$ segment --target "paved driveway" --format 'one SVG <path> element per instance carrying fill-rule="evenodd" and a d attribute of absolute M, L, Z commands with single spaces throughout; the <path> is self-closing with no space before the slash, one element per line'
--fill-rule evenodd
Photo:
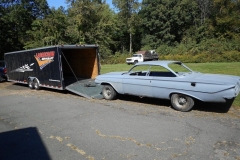
<path fill-rule="evenodd" d="M 221 109 L 217 109 L 218 105 L 206 104 L 202 104 L 192 111 L 185 113 L 176 111 L 170 108 L 170 102 L 156 99 L 141 99 L 137 97 L 119 97 L 119 99 L 114 101 L 98 100 L 91 100 L 63 91 L 48 90 L 44 89 L 37 91 L 28 89 L 26 85 L 14 85 L 12 82 L 0 83 L 0 159 L 14 159 L 18 160 L 22 159 L 85 160 L 155 160 L 189 159 L 202 160 L 208 159 L 217 160 L 240 160 L 240 110 L 232 107 L 227 113 L 221 113 Z"/>

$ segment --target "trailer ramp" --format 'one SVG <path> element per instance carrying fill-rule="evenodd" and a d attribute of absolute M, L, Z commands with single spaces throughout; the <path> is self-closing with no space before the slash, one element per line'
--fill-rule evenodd
<path fill-rule="evenodd" d="M 102 86 L 100 85 L 96 85 L 93 79 L 87 79 L 85 80 L 81 80 L 71 84 L 66 87 L 66 91 L 67 90 L 74 93 L 87 98 L 92 99 L 90 98 L 99 99 L 103 99 L 103 96 L 101 92 L 102 92 Z"/>

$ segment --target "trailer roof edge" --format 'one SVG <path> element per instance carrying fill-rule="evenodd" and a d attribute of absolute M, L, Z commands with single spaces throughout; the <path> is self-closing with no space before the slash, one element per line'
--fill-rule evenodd
<path fill-rule="evenodd" d="M 89 45 L 85 44 L 81 45 L 75 44 L 77 45 L 63 45 L 49 46 L 36 48 L 32 49 L 24 50 L 16 51 L 4 53 L 5 55 L 8 54 L 19 53 L 29 51 L 33 51 L 43 49 L 55 48 L 68 49 L 72 49 L 87 48 L 98 48 L 99 46 L 95 44 L 87 44 Z"/>

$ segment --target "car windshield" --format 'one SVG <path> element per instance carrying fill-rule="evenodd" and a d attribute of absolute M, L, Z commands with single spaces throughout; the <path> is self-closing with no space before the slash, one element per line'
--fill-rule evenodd
<path fill-rule="evenodd" d="M 170 63 L 168 66 L 169 68 L 173 70 L 176 74 L 181 75 L 187 74 L 188 73 L 192 73 L 193 71 L 183 64 L 181 63 Z"/>

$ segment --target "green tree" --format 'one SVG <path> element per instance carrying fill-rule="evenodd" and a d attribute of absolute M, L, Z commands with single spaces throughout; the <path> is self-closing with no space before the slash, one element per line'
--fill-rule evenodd
<path fill-rule="evenodd" d="M 66 33 L 72 39 L 71 42 L 75 44 L 97 44 L 101 46 L 100 51 L 102 56 L 106 56 L 111 54 L 110 47 L 114 45 L 113 37 L 116 32 L 116 20 L 113 12 L 109 7 L 104 1 L 97 1 L 83 0 L 80 0 L 76 1 L 68 1 L 70 4 L 68 21 L 69 25 L 67 28 Z"/>
<path fill-rule="evenodd" d="M 213 0 L 195 0 L 197 3 L 198 7 L 200 11 L 199 17 L 200 21 L 199 20 L 200 24 L 200 25 L 204 25 L 204 24 L 211 14 L 213 5 Z"/>
<path fill-rule="evenodd" d="M 22 1 L 16 0 L 0 0 L 0 16 L 1 28 L 0 41 L 1 39 L 0 48 L 0 54 L 3 55 L 3 53 L 16 50 L 19 50 L 23 49 L 24 43 L 24 42 L 28 40 L 29 37 L 26 35 L 26 31 L 30 29 L 31 27 L 32 22 L 38 18 L 44 18 L 48 13 L 49 15 L 49 8 L 47 3 L 46 0 L 20 0 Z"/>
<path fill-rule="evenodd" d="M 183 36 L 188 29 L 195 24 L 196 19 L 198 12 L 198 10 L 196 2 L 191 0 L 170 0 L 172 1 L 166 0 L 143 0 L 142 5 L 142 9 L 139 14 L 140 14 L 142 21 L 143 35 L 142 46 L 149 45 L 153 48 L 158 48 L 161 44 L 174 45 L 177 41 L 177 43 L 181 42 Z"/>
<path fill-rule="evenodd" d="M 25 43 L 25 49 L 40 47 L 45 46 L 60 44 L 64 44 L 68 43 L 69 37 L 66 36 L 65 31 L 66 30 L 68 25 L 67 22 L 67 17 L 66 12 L 63 7 L 59 7 L 57 10 L 54 8 L 51 9 L 51 14 L 47 15 L 44 19 L 38 19 L 33 22 L 31 30 L 27 30 L 27 34 L 29 38 Z"/>
<path fill-rule="evenodd" d="M 214 15 L 212 20 L 212 24 L 214 28 L 214 32 L 215 36 L 220 38 L 221 39 L 228 39 L 239 38 L 240 30 L 240 1 L 238 0 L 214 0 L 213 4 L 214 6 Z"/>
<path fill-rule="evenodd" d="M 140 27 L 140 19 L 138 15 L 138 12 L 140 8 L 140 3 L 137 1 L 139 0 L 113 0 L 113 4 L 118 10 L 118 14 L 121 25 L 122 29 L 127 29 L 127 31 L 129 34 L 129 50 L 130 54 L 132 53 L 133 37 L 134 33 L 135 35 L 136 29 L 139 25 Z"/>

